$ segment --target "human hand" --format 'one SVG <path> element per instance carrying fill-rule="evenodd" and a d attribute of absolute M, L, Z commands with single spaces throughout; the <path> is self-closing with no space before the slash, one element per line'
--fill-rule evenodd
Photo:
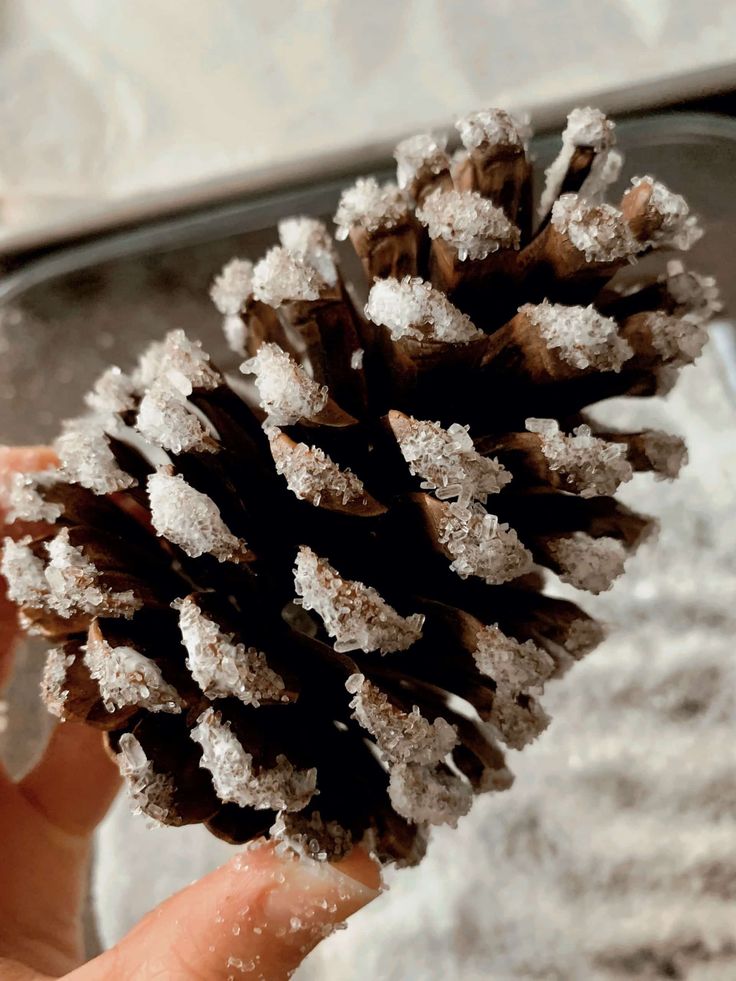
<path fill-rule="evenodd" d="M 71 981 L 147 981 L 154 978 L 175 981 L 218 981 L 230 978 L 279 979 L 288 977 L 320 939 L 378 894 L 379 878 L 376 865 L 358 848 L 337 866 L 277 854 L 272 844 L 259 843 L 240 852 L 230 862 L 175 895 L 151 912 L 116 946 L 84 964 L 81 921 L 93 832 L 118 791 L 118 771 L 105 753 L 99 732 L 70 721 L 55 727 L 43 757 L 29 773 L 15 783 L 0 765 L 0 980 L 29 981 L 63 977 Z M 55 464 L 48 448 L 0 448 L 0 491 L 11 472 L 40 470 Z M 0 578 L 0 688 L 9 673 L 12 650 L 19 635 L 15 610 L 5 597 Z M 18 533 L 14 526 L 2 533 Z M 0 508 L 0 532 L 4 523 Z"/>

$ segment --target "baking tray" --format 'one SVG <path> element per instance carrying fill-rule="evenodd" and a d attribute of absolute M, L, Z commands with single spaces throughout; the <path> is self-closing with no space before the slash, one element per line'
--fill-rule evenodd
<path fill-rule="evenodd" d="M 276 240 L 277 219 L 296 212 L 331 217 L 345 177 L 322 180 L 310 186 L 288 186 L 161 221 L 150 221 L 141 228 L 111 234 L 37 258 L 0 280 L 0 440 L 7 442 L 42 442 L 56 434 L 60 419 L 81 410 L 81 394 L 110 362 L 128 368 L 144 344 L 173 327 L 181 327 L 204 343 L 217 362 L 232 369 L 235 365 L 222 340 L 219 317 L 207 295 L 214 274 L 233 254 L 255 259 Z M 717 274 L 728 310 L 736 310 L 736 285 L 732 269 L 736 246 L 736 121 L 715 115 L 673 113 L 626 120 L 618 125 L 619 142 L 626 156 L 621 188 L 633 174 L 652 173 L 686 196 L 708 230 L 687 259 L 693 267 Z M 714 330 L 726 373 L 735 371 L 733 328 L 724 320 Z M 559 147 L 559 136 L 537 139 L 532 146 L 540 171 Z M 393 162 L 387 159 L 371 170 L 382 178 L 390 176 Z M 348 274 L 358 269 L 348 246 L 343 252 Z"/>

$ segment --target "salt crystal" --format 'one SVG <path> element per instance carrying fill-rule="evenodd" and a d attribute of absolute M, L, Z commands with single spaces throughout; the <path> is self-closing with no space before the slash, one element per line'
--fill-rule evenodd
<path fill-rule="evenodd" d="M 605 629 L 601 624 L 592 619 L 580 618 L 570 624 L 564 644 L 565 649 L 575 658 L 580 658 L 589 653 L 602 642 L 605 637 Z"/>
<path fill-rule="evenodd" d="M 681 308 L 681 312 L 702 323 L 721 310 L 723 305 L 720 300 L 718 287 L 715 279 L 710 276 L 704 276 L 692 270 L 687 270 L 681 260 L 672 260 L 667 263 L 666 272 L 661 279 L 665 282 L 667 292 L 675 305 Z"/>
<path fill-rule="evenodd" d="M 540 200 L 539 211 L 540 218 L 547 215 L 559 195 L 566 175 L 576 149 L 582 147 L 591 147 L 596 153 L 590 173 L 583 184 L 580 193 L 581 198 L 599 197 L 607 186 L 617 178 L 622 158 L 612 150 L 615 142 L 615 124 L 599 110 L 586 107 L 574 109 L 568 116 L 567 125 L 562 135 L 562 147 L 559 154 L 545 172 L 545 187 Z M 611 159 L 615 161 L 612 166 Z"/>
<path fill-rule="evenodd" d="M 45 577 L 49 588 L 48 605 L 62 617 L 69 618 L 79 612 L 95 616 L 105 616 L 129 618 L 144 605 L 131 589 L 118 592 L 104 587 L 99 570 L 85 556 L 82 548 L 71 544 L 68 528 L 62 528 L 51 541 L 46 544 L 49 561 L 45 569 Z"/>
<path fill-rule="evenodd" d="M 134 375 L 137 384 L 141 390 L 149 386 L 157 379 L 165 378 L 168 385 L 174 388 L 183 396 L 188 397 L 195 390 L 211 391 L 222 385 L 222 376 L 210 363 L 209 355 L 203 350 L 200 342 L 190 340 L 181 328 L 169 332 L 163 342 L 154 343 L 144 354 Z"/>
<path fill-rule="evenodd" d="M 416 211 L 417 218 L 426 226 L 431 239 L 441 239 L 456 250 L 460 261 L 469 259 L 480 260 L 501 249 L 519 248 L 520 235 L 518 227 L 511 222 L 502 210 L 475 191 L 460 191 L 438 187 L 427 196 Z"/>
<path fill-rule="evenodd" d="M 621 259 L 631 259 L 643 248 L 634 238 L 620 210 L 607 203 L 591 203 L 577 194 L 567 193 L 556 199 L 552 209 L 552 225 L 579 251 L 583 253 L 587 262 L 609 263 Z"/>
<path fill-rule="evenodd" d="M 223 802 L 233 802 L 242 807 L 252 807 L 256 809 L 298 811 L 305 807 L 316 792 L 317 769 L 313 768 L 302 770 L 296 769 L 283 754 L 278 754 L 273 767 L 255 766 L 252 754 L 247 752 L 231 729 L 230 723 L 223 720 L 220 714 L 208 707 L 198 718 L 196 726 L 190 732 L 191 738 L 202 747 L 202 759 L 200 765 L 211 773 L 216 793 Z"/>
<path fill-rule="evenodd" d="M 361 480 L 348 469 L 342 470 L 322 449 L 301 443 L 293 443 L 280 439 L 282 431 L 275 427 L 267 431 L 277 473 L 285 477 L 287 486 L 297 498 L 319 507 L 323 495 L 328 492 L 334 497 L 339 498 L 343 506 L 351 504 L 359 505 L 367 500 L 365 488 Z"/>
<path fill-rule="evenodd" d="M 280 812 L 276 820 L 269 830 L 269 834 L 272 839 L 287 844 L 290 849 L 302 858 L 322 862 L 330 858 L 338 858 L 348 854 L 355 843 L 350 832 L 335 820 L 324 821 L 317 810 L 309 814 Z M 286 880 L 282 872 L 276 876 L 276 881 L 282 883 Z"/>
<path fill-rule="evenodd" d="M 340 652 L 355 650 L 386 653 L 405 650 L 421 637 L 424 617 L 417 613 L 404 618 L 381 597 L 375 589 L 362 583 L 343 579 L 327 561 L 319 557 L 308 547 L 302 545 L 297 556 L 295 572 L 295 586 L 304 609 L 316 611 L 323 621 L 328 634 L 335 638 L 335 649 Z"/>
<path fill-rule="evenodd" d="M 126 732 L 121 735 L 119 742 L 119 752 L 115 758 L 133 806 L 134 813 L 143 813 L 156 824 L 176 825 L 182 823 L 174 808 L 175 787 L 172 777 L 166 774 L 157 773 L 145 753 L 140 743 L 132 733 Z"/>
<path fill-rule="evenodd" d="M 633 352 L 628 342 L 619 336 L 617 323 L 613 319 L 602 316 L 592 304 L 587 307 L 552 304 L 545 300 L 542 304 L 522 306 L 519 311 L 537 328 L 549 348 L 556 350 L 562 360 L 573 367 L 583 370 L 593 368 L 602 371 L 619 371 L 626 360 L 632 357 Z"/>
<path fill-rule="evenodd" d="M 59 474 L 55 470 L 36 473 L 17 473 L 13 475 L 8 489 L 7 504 L 7 522 L 24 521 L 53 523 L 64 513 L 61 505 L 47 501 L 43 493 L 44 489 L 51 488 L 59 483 Z"/>
<path fill-rule="evenodd" d="M 313 419 L 324 409 L 328 400 L 328 390 L 310 378 L 302 367 L 276 344 L 268 343 L 261 345 L 256 355 L 241 366 L 241 371 L 256 375 L 255 383 L 260 397 L 261 405 L 268 414 L 267 424 L 281 426 L 295 424 L 301 419 Z"/>
<path fill-rule="evenodd" d="M 626 554 L 625 546 L 618 540 L 608 537 L 593 538 L 586 533 L 579 531 L 546 543 L 550 553 L 561 569 L 559 575 L 562 580 L 576 587 L 596 594 L 608 590 L 612 585 L 615 579 L 623 573 Z"/>
<path fill-rule="evenodd" d="M 551 470 L 559 472 L 571 488 L 582 497 L 591 497 L 599 495 L 613 495 L 621 484 L 630 480 L 634 471 L 626 458 L 627 449 L 624 444 L 608 442 L 592 435 L 590 427 L 586 425 L 577 426 L 571 435 L 562 434 L 556 420 L 528 418 L 525 423 L 527 431 L 539 434 L 541 450 Z"/>
<path fill-rule="evenodd" d="M 653 468 L 657 479 L 673 479 L 677 477 L 682 467 L 687 463 L 688 455 L 686 445 L 680 437 L 657 430 L 648 430 L 642 434 L 642 443 L 644 452 Z"/>
<path fill-rule="evenodd" d="M 526 148 L 531 132 L 528 115 L 516 116 L 502 109 L 492 108 L 473 112 L 457 120 L 456 125 L 463 145 L 469 152 L 484 146 L 498 146 Z"/>
<path fill-rule="evenodd" d="M 220 561 L 243 561 L 247 556 L 247 548 L 244 542 L 233 534 L 226 525 L 215 502 L 207 495 L 197 490 L 185 481 L 182 476 L 160 471 L 148 477 L 147 488 L 151 511 L 151 520 L 156 533 L 177 545 L 193 559 L 205 554 L 211 554 Z"/>
<path fill-rule="evenodd" d="M 141 400 L 136 422 L 136 429 L 148 440 L 175 454 L 186 452 L 216 452 L 219 448 L 219 444 L 178 390 L 169 384 L 166 376 L 162 376 L 153 383 Z"/>
<path fill-rule="evenodd" d="M 497 460 L 481 456 L 475 449 L 467 427 L 456 423 L 444 430 L 439 424 L 410 419 L 408 426 L 402 426 L 397 437 L 400 450 L 409 467 L 411 473 L 422 478 L 422 489 L 435 490 L 442 501 L 456 496 L 460 503 L 466 506 L 472 499 L 485 503 L 488 495 L 497 493 L 512 480 L 512 476 Z"/>
<path fill-rule="evenodd" d="M 218 311 L 225 316 L 233 316 L 240 313 L 253 291 L 253 263 L 247 260 L 234 258 L 225 265 L 220 273 L 216 278 L 210 290 L 210 296 Z"/>
<path fill-rule="evenodd" d="M 650 333 L 652 345 L 664 361 L 675 368 L 694 362 L 699 356 L 708 338 L 708 332 L 699 320 L 684 316 L 668 315 L 660 310 L 646 314 L 646 326 Z"/>
<path fill-rule="evenodd" d="M 334 219 L 337 226 L 336 239 L 345 240 L 353 226 L 358 226 L 370 233 L 383 229 L 390 229 L 407 220 L 410 214 L 409 201 L 405 194 L 393 182 L 379 185 L 374 177 L 357 178 L 355 185 L 343 190 Z"/>
<path fill-rule="evenodd" d="M 134 409 L 136 400 L 136 387 L 132 378 L 123 372 L 117 367 L 110 367 L 98 378 L 91 391 L 85 397 L 85 402 L 93 411 L 104 414 L 121 414 Z"/>
<path fill-rule="evenodd" d="M 179 612 L 179 627 L 187 654 L 186 664 L 203 693 L 210 699 L 236 697 L 245 704 L 257 707 L 264 701 L 275 701 L 285 689 L 284 679 L 269 667 L 264 653 L 235 640 L 232 634 L 225 633 L 215 621 L 206 616 L 191 597 L 176 600 L 172 605 Z"/>
<path fill-rule="evenodd" d="M 448 770 L 437 767 L 412 763 L 393 765 L 390 772 L 389 795 L 393 807 L 396 812 L 414 824 L 447 825 L 455 828 L 459 818 L 468 813 L 472 805 L 473 795 L 470 785 Z"/>
<path fill-rule="evenodd" d="M 157 664 L 132 647 L 125 645 L 114 646 L 92 631 L 88 638 L 83 660 L 92 678 L 98 682 L 103 704 L 109 713 L 131 705 L 153 712 L 179 713 L 184 705 L 175 688 L 166 682 Z"/>
<path fill-rule="evenodd" d="M 510 581 L 530 571 L 533 564 L 531 554 L 520 542 L 515 531 L 506 524 L 499 524 L 495 515 L 488 514 L 482 505 L 475 503 L 465 507 L 456 503 L 446 506 L 439 528 L 439 540 L 453 559 L 450 568 L 463 579 L 471 575 L 478 576 L 492 585 Z"/>
<path fill-rule="evenodd" d="M 47 609 L 50 592 L 45 576 L 43 561 L 35 555 L 30 546 L 32 539 L 27 537 L 15 542 L 10 538 L 5 538 L 0 567 L 0 571 L 6 580 L 8 597 L 14 602 L 35 609 Z"/>
<path fill-rule="evenodd" d="M 394 341 L 406 337 L 421 341 L 464 344 L 484 336 L 473 324 L 469 317 L 458 310 L 443 293 L 418 277 L 406 276 L 400 281 L 392 277 L 376 280 L 371 288 L 365 309 L 365 313 L 369 320 L 388 329 Z"/>
<path fill-rule="evenodd" d="M 116 430 L 117 426 L 113 417 L 84 417 L 64 422 L 62 433 L 53 444 L 59 458 L 64 477 L 69 483 L 76 483 L 100 495 L 118 492 L 136 486 L 137 481 L 120 467 L 110 446 L 107 429 Z"/>
<path fill-rule="evenodd" d="M 346 688 L 354 696 L 350 703 L 354 718 L 373 736 L 384 757 L 393 763 L 410 762 L 425 764 L 434 763 L 445 758 L 458 743 L 457 730 L 440 715 L 432 723 L 421 714 L 418 706 L 414 705 L 411 712 L 406 712 L 394 705 L 385 693 L 361 674 L 353 674 L 347 679 Z"/>
<path fill-rule="evenodd" d="M 43 701 L 49 711 L 58 718 L 63 718 L 65 704 L 69 696 L 67 675 L 69 668 L 74 664 L 75 658 L 73 654 L 67 654 L 63 647 L 51 648 L 47 654 L 40 686 Z"/>
<path fill-rule="evenodd" d="M 255 265 L 253 277 L 253 291 L 255 298 L 273 307 L 279 307 L 283 302 L 310 301 L 318 299 L 321 289 L 325 284 L 315 269 L 308 264 L 303 257 L 293 253 L 280 246 L 275 246 Z"/>
<path fill-rule="evenodd" d="M 360 348 L 352 352 L 351 356 L 350 365 L 353 370 L 361 370 L 363 366 L 364 356 L 364 350 Z"/>
<path fill-rule="evenodd" d="M 403 190 L 409 190 L 414 182 L 424 174 L 438 175 L 449 168 L 449 160 L 446 150 L 447 138 L 441 134 L 421 133 L 405 139 L 397 144 L 394 154 L 397 164 L 397 185 Z"/>
<path fill-rule="evenodd" d="M 647 211 L 652 212 L 658 216 L 661 222 L 654 232 L 651 239 L 641 243 L 642 247 L 650 246 L 664 248 L 674 248 L 684 251 L 689 250 L 703 235 L 703 230 L 699 225 L 696 217 L 690 214 L 689 206 L 683 197 L 669 190 L 664 184 L 649 177 L 635 177 L 630 181 L 634 189 L 644 185 L 651 188 Z"/>
<path fill-rule="evenodd" d="M 481 627 L 478 634 L 473 657 L 480 672 L 494 680 L 499 690 L 514 694 L 540 688 L 544 681 L 548 679 L 554 671 L 555 663 L 549 655 L 530 640 L 521 643 L 505 634 L 495 624 Z"/>
<path fill-rule="evenodd" d="M 282 246 L 314 269 L 321 282 L 334 287 L 338 280 L 337 255 L 332 238 L 325 224 L 316 218 L 304 216 L 286 218 L 278 223 L 279 238 Z"/>

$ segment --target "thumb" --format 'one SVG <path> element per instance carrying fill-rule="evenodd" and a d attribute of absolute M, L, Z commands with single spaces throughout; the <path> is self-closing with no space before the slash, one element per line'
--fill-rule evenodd
<path fill-rule="evenodd" d="M 142 981 L 171 977 L 183 981 L 222 981 L 247 977 L 272 981 L 288 978 L 312 948 L 350 915 L 377 896 L 380 881 L 377 867 L 363 850 L 355 848 L 347 858 L 337 865 L 278 854 L 273 845 L 260 843 L 244 850 L 230 862 L 160 905 L 129 933 L 118 945 L 68 976 L 68 981 L 103 981 L 124 978 Z"/>

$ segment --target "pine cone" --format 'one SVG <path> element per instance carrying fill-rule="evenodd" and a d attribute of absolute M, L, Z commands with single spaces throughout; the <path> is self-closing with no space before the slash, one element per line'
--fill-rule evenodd
<path fill-rule="evenodd" d="M 602 432 L 582 413 L 587 405 L 615 395 L 648 396 L 667 390 L 678 368 L 696 358 L 706 338 L 703 323 L 718 306 L 714 283 L 671 260 L 665 273 L 625 287 L 608 285 L 616 273 L 656 249 L 687 249 L 701 234 L 683 199 L 650 177 L 636 178 L 617 208 L 601 199 L 620 169 L 612 123 L 596 110 L 572 112 L 559 155 L 548 171 L 535 231 L 526 126 L 499 109 L 476 113 L 458 122 L 463 148 L 450 159 L 443 138 L 419 135 L 397 147 L 398 186 L 364 178 L 343 193 L 337 213 L 338 239 L 350 239 L 371 284 L 363 317 L 340 272 L 335 244 L 320 221 L 299 217 L 280 224 L 280 244 L 256 264 L 233 259 L 211 291 L 246 378 L 225 379 L 198 345 L 176 330 L 146 352 L 131 375 L 110 368 L 87 397 L 88 413 L 63 425 L 57 472 L 18 479 L 12 506 L 17 519 L 47 522 L 48 533 L 5 544 L 3 569 L 26 626 L 52 640 L 42 691 L 51 712 L 104 729 L 137 808 L 168 826 L 202 821 L 214 834 L 238 843 L 266 833 L 320 858 L 336 858 L 363 841 L 384 861 L 417 862 L 431 824 L 454 823 L 469 810 L 474 793 L 505 789 L 512 781 L 499 742 L 519 750 L 549 723 L 538 699 L 544 683 L 590 651 L 603 636 L 600 626 L 574 603 L 544 593 L 544 568 L 581 590 L 606 591 L 653 524 L 612 496 L 637 470 L 674 478 L 686 454 L 680 439 L 660 432 Z"/>

